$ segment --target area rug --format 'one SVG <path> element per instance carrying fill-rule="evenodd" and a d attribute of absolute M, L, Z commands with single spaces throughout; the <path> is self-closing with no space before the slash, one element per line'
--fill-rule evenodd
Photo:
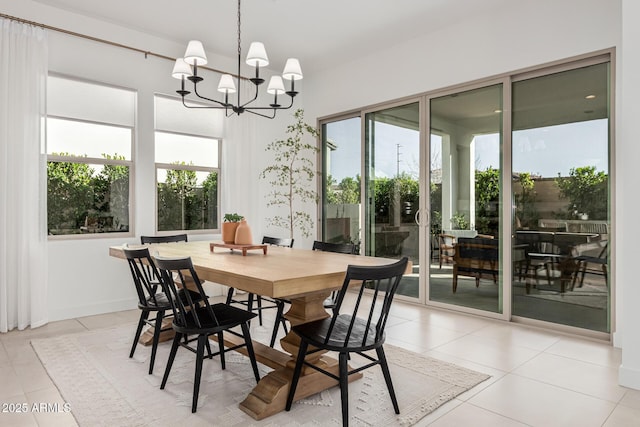
<path fill-rule="evenodd" d="M 204 361 L 198 409 L 195 414 L 190 413 L 195 365 L 194 354 L 184 349 L 179 349 L 165 390 L 159 389 L 170 347 L 168 342 L 160 343 L 153 375 L 147 375 L 150 348 L 139 345 L 133 359 L 128 358 L 135 325 L 131 325 L 31 341 L 32 345 L 52 380 L 67 403 L 80 426 L 174 426 L 182 424 L 191 426 L 310 426 L 341 425 L 340 395 L 337 387 L 295 403 L 290 412 L 282 412 L 257 422 L 239 409 L 238 405 L 256 384 L 247 358 L 231 351 L 227 357 L 227 369 L 221 370 L 218 358 Z M 402 414 L 395 415 L 380 369 L 375 367 L 362 371 L 365 377 L 349 384 L 350 426 L 410 426 L 443 404 L 487 379 L 487 375 L 431 358 L 419 355 L 391 345 L 384 345 Z M 261 377 L 271 369 L 259 364 Z M 349 363 L 356 365 L 361 363 L 355 355 Z M 253 331 L 253 337 L 260 335 L 260 331 Z"/>

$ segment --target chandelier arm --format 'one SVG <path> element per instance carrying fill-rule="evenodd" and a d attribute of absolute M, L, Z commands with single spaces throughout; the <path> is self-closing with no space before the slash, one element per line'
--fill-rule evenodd
<path fill-rule="evenodd" d="M 182 102 L 184 107 L 192 109 L 221 109 L 225 108 L 225 107 L 214 105 L 209 106 L 199 105 L 198 106 L 190 105 L 186 104 L 185 100 L 183 97 Z"/>
<path fill-rule="evenodd" d="M 194 84 L 194 94 L 200 98 L 201 99 L 216 103 L 222 106 L 220 107 L 215 107 L 216 108 L 228 108 L 230 104 L 226 104 L 222 102 L 203 96 L 198 93 L 196 84 Z M 213 107 L 211 107 L 211 108 L 215 108 Z"/>
<path fill-rule="evenodd" d="M 288 106 L 284 107 L 285 106 L 274 107 L 270 106 L 266 107 L 247 107 L 244 109 L 245 111 L 260 110 L 283 110 L 290 109 L 293 105 L 293 98 L 291 98 L 291 102 Z"/>
<path fill-rule="evenodd" d="M 276 113 L 276 109 L 274 108 L 261 107 L 261 109 L 271 109 L 273 110 L 273 114 L 271 116 L 253 111 L 253 109 L 246 109 L 245 111 L 262 117 L 271 119 L 275 118 Z"/>
<path fill-rule="evenodd" d="M 243 108 L 249 104 L 257 100 L 259 93 L 259 88 L 256 84 L 255 86 L 255 90 L 256 89 L 254 97 L 248 101 L 241 105 L 240 104 L 240 100 L 238 97 L 238 105 Z M 249 107 L 247 108 L 251 108 L 253 107 Z"/>

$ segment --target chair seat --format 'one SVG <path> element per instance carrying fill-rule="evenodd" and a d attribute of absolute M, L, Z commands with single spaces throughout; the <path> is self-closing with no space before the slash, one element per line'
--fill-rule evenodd
<path fill-rule="evenodd" d="M 166 295 L 161 292 L 157 292 L 154 296 L 150 296 L 146 298 L 146 304 L 142 304 L 138 303 L 138 308 L 145 310 L 161 311 L 163 310 L 167 311 L 171 311 L 171 306 L 169 301 Z M 203 299 L 200 293 L 190 290 L 186 290 L 190 295 L 192 300 L 195 302 L 199 301 Z M 180 298 L 185 302 L 187 301 L 185 292 L 182 288 L 179 292 Z"/>
<path fill-rule="evenodd" d="M 582 262 L 598 264 L 606 264 L 608 259 L 597 256 L 592 256 L 580 255 L 582 256 L 577 256 L 575 259 L 578 261 Z"/>
<path fill-rule="evenodd" d="M 358 351 L 365 351 L 380 346 L 384 341 L 384 334 L 381 340 L 376 341 L 375 325 L 370 325 L 367 333 L 367 326 L 365 321 L 360 318 L 356 318 L 354 323 L 353 330 L 349 333 L 349 326 L 352 320 L 352 316 L 347 314 L 342 314 L 337 317 L 333 328 L 329 337 L 327 337 L 332 320 L 332 318 L 328 318 L 296 326 L 293 329 L 295 333 L 308 341 L 311 345 L 335 351 L 349 352 Z M 349 335 L 348 341 L 345 345 L 345 339 Z M 362 342 L 366 334 L 366 341 Z"/>
<path fill-rule="evenodd" d="M 184 334 L 213 334 L 247 322 L 257 316 L 256 314 L 222 303 L 211 305 L 218 322 L 211 318 L 206 307 L 200 307 L 195 310 L 201 326 L 196 325 L 195 317 L 192 312 L 187 313 L 184 325 L 178 325 L 175 319 L 173 325 L 175 331 Z"/>
<path fill-rule="evenodd" d="M 159 292 L 152 296 L 147 297 L 146 304 L 138 304 L 139 309 L 159 311 L 162 310 L 167 310 L 167 311 L 171 310 L 171 306 L 169 301 L 164 293 Z"/>

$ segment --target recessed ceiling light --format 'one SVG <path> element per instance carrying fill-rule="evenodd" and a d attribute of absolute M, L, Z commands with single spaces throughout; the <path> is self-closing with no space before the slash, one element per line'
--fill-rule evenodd
<path fill-rule="evenodd" d="M 503 111 L 501 109 L 498 109 L 494 110 L 494 113 L 500 113 Z"/>
<path fill-rule="evenodd" d="M 596 95 L 591 94 L 589 95 L 588 95 L 584 98 L 587 99 L 595 99 L 596 97 Z"/>

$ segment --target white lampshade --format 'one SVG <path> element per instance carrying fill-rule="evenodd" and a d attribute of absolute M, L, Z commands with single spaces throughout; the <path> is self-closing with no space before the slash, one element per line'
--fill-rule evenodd
<path fill-rule="evenodd" d="M 246 59 L 246 64 L 250 65 L 255 67 L 257 65 L 263 67 L 269 65 L 267 54 L 263 43 L 259 42 L 252 42 L 249 49 Z"/>
<path fill-rule="evenodd" d="M 285 90 L 283 81 L 281 77 L 279 76 L 272 76 L 269 82 L 269 84 L 267 90 L 268 93 L 277 95 L 285 93 Z"/>
<path fill-rule="evenodd" d="M 284 69 L 282 76 L 284 79 L 291 80 L 301 80 L 303 77 L 299 61 L 295 58 L 289 58 L 286 63 Z"/>
<path fill-rule="evenodd" d="M 193 65 L 203 65 L 207 64 L 207 60 L 204 48 L 201 42 L 197 40 L 191 40 L 188 44 L 187 48 L 185 52 L 184 59 L 188 64 Z"/>
<path fill-rule="evenodd" d="M 224 93 L 235 93 L 236 89 L 234 81 L 232 76 L 228 74 L 223 74 L 220 79 L 218 86 L 218 91 Z"/>
<path fill-rule="evenodd" d="M 180 79 L 188 77 L 192 75 L 193 73 L 191 66 L 185 62 L 184 58 L 177 58 L 174 65 L 172 73 L 172 78 Z"/>

